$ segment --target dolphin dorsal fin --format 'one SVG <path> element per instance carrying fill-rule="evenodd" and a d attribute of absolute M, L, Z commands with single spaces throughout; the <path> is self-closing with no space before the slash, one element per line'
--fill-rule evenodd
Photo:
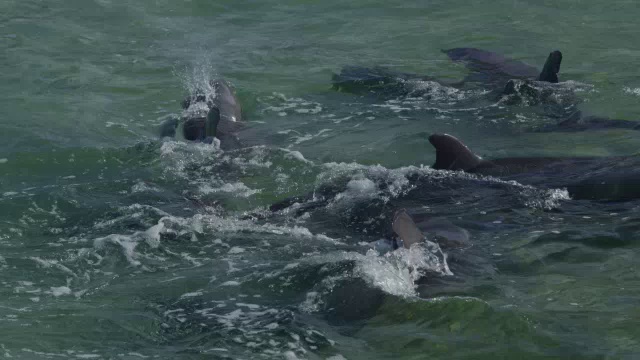
<path fill-rule="evenodd" d="M 396 212 L 392 223 L 392 227 L 395 233 L 402 239 L 404 247 L 408 249 L 414 244 L 422 242 L 424 239 L 424 235 L 418 228 L 413 220 L 408 214 L 405 209 L 401 209 Z"/>
<path fill-rule="evenodd" d="M 476 155 L 465 145 L 459 140 L 453 136 L 446 134 L 434 134 L 429 137 L 429 140 L 436 150 L 436 161 L 432 167 L 433 169 L 446 170 L 459 170 L 468 171 L 480 165 L 482 159 Z"/>
<path fill-rule="evenodd" d="M 558 83 L 558 78 L 557 74 L 559 73 L 562 60 L 562 53 L 557 50 L 550 53 L 545 63 L 542 71 L 539 76 L 538 80 L 553 83 Z"/>

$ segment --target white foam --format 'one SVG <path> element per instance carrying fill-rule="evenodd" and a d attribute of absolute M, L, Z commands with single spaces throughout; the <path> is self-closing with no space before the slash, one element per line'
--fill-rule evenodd
<path fill-rule="evenodd" d="M 300 98 L 289 98 L 283 94 L 279 93 L 273 93 L 272 95 L 257 99 L 261 102 L 272 103 L 277 103 L 266 107 L 263 111 L 276 113 L 280 116 L 286 116 L 292 113 L 313 115 L 320 113 L 323 109 L 320 103 L 310 101 Z"/>
<path fill-rule="evenodd" d="M 336 354 L 336 355 L 326 358 L 326 360 L 348 360 L 345 357 L 340 354 Z"/>
<path fill-rule="evenodd" d="M 131 191 L 132 193 L 149 192 L 155 192 L 159 191 L 158 188 L 151 186 L 148 184 L 144 182 L 141 181 L 132 186 Z"/>
<path fill-rule="evenodd" d="M 285 152 L 286 153 L 285 157 L 295 159 L 308 164 L 313 164 L 313 162 L 309 160 L 308 160 L 303 156 L 301 152 L 287 149 L 278 149 Z"/>
<path fill-rule="evenodd" d="M 184 294 L 179 297 L 181 298 L 188 298 L 201 296 L 203 295 L 203 291 L 202 290 L 198 290 L 198 291 L 187 293 Z"/>
<path fill-rule="evenodd" d="M 293 351 L 287 351 L 283 353 L 284 358 L 287 360 L 301 360 L 297 356 Z M 295 345 L 294 346 L 295 348 Z"/>
<path fill-rule="evenodd" d="M 76 354 L 74 355 L 76 358 L 85 359 L 91 359 L 100 358 L 103 356 L 96 354 Z"/>
<path fill-rule="evenodd" d="M 165 227 L 164 224 L 161 219 L 158 224 L 155 225 L 146 230 L 144 233 L 146 240 L 147 243 L 153 248 L 157 248 L 160 244 L 160 235 L 162 231 L 163 231 Z"/>
<path fill-rule="evenodd" d="M 314 291 L 306 293 L 306 299 L 300 305 L 300 310 L 304 312 L 311 313 L 320 311 L 320 307 L 323 303 L 321 296 L 318 292 Z"/>
<path fill-rule="evenodd" d="M 253 195 L 262 191 L 261 189 L 252 189 L 248 187 L 242 182 L 237 182 L 235 183 L 226 183 L 219 187 L 212 187 L 209 185 L 202 185 L 199 190 L 202 194 L 217 193 L 231 193 L 237 196 L 244 197 L 248 197 Z"/>
<path fill-rule="evenodd" d="M 401 248 L 396 251 L 380 256 L 375 250 L 369 250 L 363 260 L 358 263 L 358 270 L 362 277 L 373 285 L 390 294 L 398 296 L 409 297 L 415 296 L 415 281 L 425 275 L 425 271 L 429 271 L 442 275 L 452 275 L 446 262 L 446 257 L 437 244 L 427 241 L 426 243 L 412 246 L 410 249 Z"/>
<path fill-rule="evenodd" d="M 72 292 L 70 288 L 66 286 L 62 286 L 60 287 L 51 287 L 51 292 L 50 292 L 53 296 L 57 297 L 65 295 L 70 295 Z"/>
<path fill-rule="evenodd" d="M 426 241 L 423 243 L 414 245 L 409 249 L 402 248 L 380 256 L 376 250 L 369 249 L 365 255 L 354 252 L 340 252 L 328 253 L 306 258 L 304 262 L 312 264 L 323 264 L 348 260 L 355 261 L 356 265 L 353 274 L 344 274 L 337 277 L 328 277 L 322 280 L 322 287 L 330 292 L 337 282 L 354 275 L 361 278 L 371 285 L 389 294 L 409 298 L 417 296 L 415 291 L 416 287 L 415 281 L 421 277 L 430 274 L 436 274 L 440 276 L 452 275 L 446 260 L 446 256 L 435 242 Z M 314 312 L 318 310 L 323 301 L 321 295 L 315 291 L 307 293 L 307 298 L 300 306 L 301 311 Z"/>
<path fill-rule="evenodd" d="M 130 352 L 128 353 L 127 354 L 127 355 L 136 356 L 136 357 L 145 358 L 149 358 L 149 356 L 146 356 L 142 354 L 135 352 Z"/>
<path fill-rule="evenodd" d="M 56 268 L 67 274 L 74 276 L 72 277 L 77 277 L 77 276 L 72 270 L 65 266 L 61 264 L 56 260 L 48 260 L 42 259 L 38 257 L 30 257 L 30 259 L 34 261 L 40 265 L 46 268 L 52 268 L 50 267 Z"/>
<path fill-rule="evenodd" d="M 94 240 L 94 246 L 99 249 L 104 248 L 106 244 L 110 243 L 118 245 L 121 247 L 126 258 L 129 263 L 134 266 L 138 266 L 142 264 L 137 259 L 138 254 L 134 251 L 138 243 L 135 238 L 136 232 L 133 236 L 116 234 L 112 234 L 105 237 L 98 238 Z"/>
<path fill-rule="evenodd" d="M 261 306 L 259 305 L 254 304 L 240 303 L 236 303 L 237 307 L 238 306 L 246 307 L 252 310 L 256 310 L 261 308 Z"/>
<path fill-rule="evenodd" d="M 245 252 L 245 249 L 241 247 L 234 246 L 227 252 L 230 254 L 239 254 Z"/>
<path fill-rule="evenodd" d="M 332 131 L 331 129 L 323 129 L 314 134 L 307 134 L 300 136 L 295 136 L 291 138 L 294 142 L 294 144 L 300 144 L 304 142 L 306 142 L 318 137 L 324 137 L 323 134 L 327 132 Z"/>
<path fill-rule="evenodd" d="M 636 88 L 624 87 L 623 90 L 625 93 L 637 96 L 640 96 L 640 88 Z"/>

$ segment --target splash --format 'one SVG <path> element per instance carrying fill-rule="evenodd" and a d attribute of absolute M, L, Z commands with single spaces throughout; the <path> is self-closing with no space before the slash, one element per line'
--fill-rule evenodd
<path fill-rule="evenodd" d="M 631 95 L 640 96 L 640 88 L 636 88 L 624 87 L 623 90 L 626 93 Z"/>

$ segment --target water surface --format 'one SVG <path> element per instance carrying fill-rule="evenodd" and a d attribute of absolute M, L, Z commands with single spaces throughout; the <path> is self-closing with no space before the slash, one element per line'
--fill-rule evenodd
<path fill-rule="evenodd" d="M 640 352 L 637 303 L 640 298 L 640 279 L 636 265 L 639 231 L 638 202 L 596 202 L 569 200 L 561 189 L 545 189 L 429 169 L 435 153 L 425 138 L 436 132 L 454 133 L 482 156 L 607 156 L 636 154 L 640 143 L 637 132 L 620 130 L 567 133 L 532 133 L 531 126 L 548 121 L 534 106 L 503 106 L 479 88 L 452 89 L 427 83 L 427 97 L 386 99 L 335 92 L 330 88 L 330 77 L 345 65 L 384 66 L 455 82 L 467 75 L 464 66 L 450 62 L 440 50 L 460 46 L 486 48 L 540 67 L 549 52 L 558 48 L 565 54 L 560 77 L 582 102 L 579 109 L 594 115 L 634 120 L 640 118 L 640 97 L 638 8 L 635 2 L 561 1 L 433 1 L 424 3 L 355 1 L 261 1 L 67 1 L 58 3 L 8 0 L 0 5 L 0 212 L 0 353 L 9 358 L 306 358 L 310 359 L 433 358 L 636 358 Z M 220 75 L 234 84 L 248 120 L 263 145 L 225 153 L 209 145 L 158 140 L 157 125 L 180 112 L 180 100 L 198 84 Z M 448 264 L 453 275 L 444 275 L 436 258 L 405 252 L 381 257 L 366 244 L 386 235 L 388 204 L 396 201 L 426 215 L 445 217 L 471 232 L 471 247 L 450 251 Z M 339 189 L 328 206 L 303 214 L 287 213 L 265 218 L 248 216 L 279 200 L 325 187 Z M 434 271 L 415 284 L 411 266 L 416 256 Z M 421 190 L 413 193 L 414 179 L 420 179 Z"/>

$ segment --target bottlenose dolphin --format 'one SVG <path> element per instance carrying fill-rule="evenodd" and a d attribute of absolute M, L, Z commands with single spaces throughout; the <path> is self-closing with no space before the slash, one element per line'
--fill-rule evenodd
<path fill-rule="evenodd" d="M 556 188 L 566 188 L 572 198 L 576 199 L 627 200 L 640 198 L 640 159 L 635 156 L 597 157 L 516 157 L 485 160 L 471 151 L 466 145 L 456 138 L 447 134 L 434 134 L 429 137 L 430 142 L 436 150 L 436 160 L 432 168 L 439 170 L 452 170 L 507 178 L 526 184 Z"/>
<path fill-rule="evenodd" d="M 445 218 L 436 218 L 423 222 L 417 223 L 413 216 L 410 216 L 405 209 L 396 211 L 392 223 L 392 227 L 395 238 L 376 240 L 370 245 L 381 253 L 385 253 L 396 250 L 401 247 L 410 248 L 413 244 L 422 242 L 426 239 L 430 239 L 434 241 L 443 249 L 465 248 L 470 245 L 470 236 L 467 230 L 455 225 Z"/>
<path fill-rule="evenodd" d="M 560 132 L 564 131 L 571 132 L 590 130 L 621 129 L 640 130 L 640 121 L 617 119 L 613 119 L 604 117 L 585 115 L 579 110 L 576 110 L 563 120 L 554 125 L 550 125 L 538 130 L 540 132 Z"/>
<path fill-rule="evenodd" d="M 422 242 L 427 238 L 435 240 L 442 248 L 454 248 L 465 247 L 469 245 L 470 236 L 468 231 L 455 225 L 445 218 L 429 218 L 417 223 L 415 218 L 409 215 L 406 209 L 402 208 L 395 212 L 392 222 L 392 228 L 394 233 L 398 236 L 394 248 L 400 247 L 399 242 L 404 248 L 409 248 L 414 244 Z"/>
<path fill-rule="evenodd" d="M 432 77 L 395 71 L 385 67 L 376 67 L 370 68 L 359 66 L 344 66 L 339 74 L 333 74 L 332 79 L 332 87 L 337 91 L 357 94 L 366 93 L 373 93 L 385 97 L 399 97 L 411 95 L 415 95 L 415 89 L 411 85 L 412 82 L 421 81 L 433 81 L 447 86 L 458 87 L 463 84 L 457 82 L 447 83 Z"/>
<path fill-rule="evenodd" d="M 167 136 L 171 137 L 175 136 L 177 127 L 182 124 L 182 134 L 185 139 L 191 141 L 212 142 L 214 138 L 220 140 L 220 147 L 225 150 L 237 148 L 243 145 L 236 134 L 245 128 L 240 104 L 231 86 L 224 79 L 215 79 L 209 83 L 211 90 L 208 94 L 200 89 L 182 101 L 182 106 L 185 111 L 185 115 L 181 122 L 179 119 L 169 119 L 161 125 L 160 133 L 161 137 Z"/>
<path fill-rule="evenodd" d="M 541 72 L 534 67 L 489 51 L 472 48 L 456 48 L 444 51 L 452 61 L 464 61 L 466 66 L 473 72 L 461 82 L 448 82 L 432 77 L 400 72 L 383 67 L 376 67 L 370 68 L 358 66 L 344 66 L 339 74 L 334 74 L 332 78 L 333 88 L 339 91 L 357 93 L 372 92 L 387 96 L 402 96 L 411 93 L 413 89 L 406 84 L 412 81 L 434 81 L 446 86 L 459 88 L 467 82 L 482 82 L 501 89 L 507 81 L 514 78 L 523 79 L 533 79 L 544 82 L 557 83 L 562 59 L 562 53 L 556 50 L 550 53 Z"/>
<path fill-rule="evenodd" d="M 396 212 L 393 219 L 392 223 L 392 227 L 395 233 L 402 239 L 403 245 L 406 248 L 410 248 L 414 244 L 418 243 L 424 240 L 424 234 L 420 231 L 411 217 L 407 214 L 406 210 L 402 209 Z"/>
<path fill-rule="evenodd" d="M 197 103 L 206 103 L 210 109 L 218 109 L 219 113 L 219 118 L 225 120 L 235 122 L 242 122 L 242 112 L 240 104 L 236 96 L 234 91 L 231 87 L 228 82 L 222 79 L 215 79 L 210 82 L 211 91 L 208 95 L 201 90 L 197 90 L 196 93 L 189 96 L 182 101 L 182 106 L 185 110 Z"/>
<path fill-rule="evenodd" d="M 503 86 L 507 80 L 516 78 L 523 79 L 529 79 L 546 82 L 555 83 L 559 82 L 558 76 L 562 59 L 562 53 L 557 50 L 551 52 L 547 58 L 541 72 L 532 66 L 516 60 L 485 50 L 473 48 L 455 48 L 443 51 L 452 61 L 463 61 L 468 69 L 473 72 L 464 80 L 467 82 L 481 82 Z"/>
<path fill-rule="evenodd" d="M 541 72 L 537 75 L 537 69 L 527 64 L 489 51 L 473 48 L 456 48 L 443 51 L 454 61 L 462 61 L 472 73 L 465 78 L 465 82 L 473 82 L 490 83 L 500 86 L 506 79 L 506 84 L 502 90 L 500 95 L 513 95 L 517 98 L 526 98 L 526 102 L 533 105 L 542 104 L 561 105 L 554 107 L 553 112 L 560 111 L 558 116 L 564 119 L 554 125 L 550 125 L 538 130 L 543 132 L 552 131 L 578 131 L 616 128 L 636 130 L 640 130 L 640 122 L 630 120 L 614 119 L 596 116 L 585 115 L 576 108 L 579 101 L 576 96 L 569 96 L 573 104 L 558 104 L 555 98 L 557 92 L 551 87 L 543 85 L 546 83 L 559 83 L 558 75 L 562 59 L 562 53 L 557 50 L 550 53 Z M 537 85 L 535 81 L 542 82 Z"/>
<path fill-rule="evenodd" d="M 599 130 L 612 128 L 640 130 L 640 122 L 631 120 L 613 119 L 598 116 L 584 115 L 577 107 L 581 100 L 569 89 L 560 89 L 552 85 L 559 82 L 558 76 L 563 58 L 562 53 L 556 49 L 549 54 L 541 70 L 525 63 L 490 51 L 474 48 L 455 48 L 443 51 L 452 61 L 463 62 L 470 72 L 461 82 L 447 82 L 431 77 L 400 72 L 382 67 L 369 68 L 356 66 L 345 66 L 339 74 L 334 74 L 332 78 L 332 87 L 338 91 L 354 93 L 371 93 L 384 97 L 420 96 L 424 89 L 415 86 L 415 83 L 427 81 L 435 82 L 448 87 L 461 88 L 468 83 L 476 83 L 491 88 L 489 96 L 497 98 L 502 104 L 511 105 L 523 104 L 543 106 L 545 115 L 560 120 L 555 124 L 532 130 L 542 132 Z"/>

